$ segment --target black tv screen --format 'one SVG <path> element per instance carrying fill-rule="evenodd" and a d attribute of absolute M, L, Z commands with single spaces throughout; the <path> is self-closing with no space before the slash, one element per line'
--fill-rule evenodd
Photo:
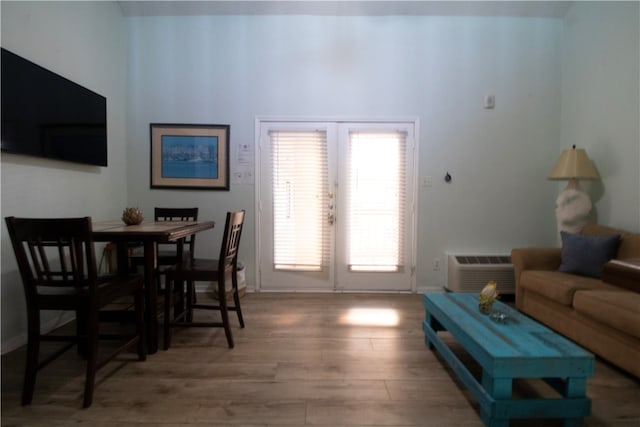
<path fill-rule="evenodd" d="M 3 48 L 1 52 L 1 113 L 1 150 L 7 152 L 63 160 L 90 165 L 107 166 L 106 98 L 90 90 L 21 57 Z"/>

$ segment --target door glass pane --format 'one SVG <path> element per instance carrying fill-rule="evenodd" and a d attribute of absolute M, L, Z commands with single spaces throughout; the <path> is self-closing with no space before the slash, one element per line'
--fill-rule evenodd
<path fill-rule="evenodd" d="M 406 138 L 404 133 L 396 132 L 351 132 L 350 137 L 348 187 L 348 229 L 349 236 L 348 263 L 351 271 L 401 271 L 403 256 L 405 173 Z"/>
<path fill-rule="evenodd" d="M 274 266 L 276 270 L 320 271 L 328 265 L 329 251 L 327 217 L 329 213 L 327 205 L 328 183 L 328 168 L 326 132 L 320 131 L 301 132 L 297 131 L 275 131 L 270 133 L 273 173 Z"/>

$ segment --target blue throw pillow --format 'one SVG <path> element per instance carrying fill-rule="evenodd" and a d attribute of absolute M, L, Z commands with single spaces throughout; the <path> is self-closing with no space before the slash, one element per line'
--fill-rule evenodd
<path fill-rule="evenodd" d="M 561 264 L 558 271 L 593 277 L 601 277 L 604 263 L 616 257 L 620 240 L 620 235 L 589 235 L 575 234 L 561 231 L 562 244 L 561 257 Z"/>

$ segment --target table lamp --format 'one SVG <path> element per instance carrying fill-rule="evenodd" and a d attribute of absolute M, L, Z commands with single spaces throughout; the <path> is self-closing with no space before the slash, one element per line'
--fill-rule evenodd
<path fill-rule="evenodd" d="M 587 155 L 585 149 L 577 149 L 574 144 L 572 149 L 564 150 L 552 169 L 547 178 L 551 180 L 568 180 L 567 187 L 561 192 L 556 201 L 556 216 L 558 227 L 558 232 L 563 231 L 574 233 L 578 232 L 587 224 L 592 205 L 591 200 L 587 194 L 579 188 L 578 179 L 598 179 L 598 174 L 593 164 Z"/>

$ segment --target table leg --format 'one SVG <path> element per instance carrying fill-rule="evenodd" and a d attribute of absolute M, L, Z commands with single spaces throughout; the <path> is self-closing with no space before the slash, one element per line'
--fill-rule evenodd
<path fill-rule="evenodd" d="M 564 393 L 565 397 L 572 398 L 586 397 L 587 380 L 586 377 L 579 378 L 575 377 L 571 377 L 566 380 L 566 388 Z"/>
<path fill-rule="evenodd" d="M 158 333 L 157 290 L 156 282 L 157 266 L 157 245 L 152 241 L 144 241 L 144 260 L 145 296 L 146 304 L 145 316 L 147 337 L 148 353 L 153 354 L 157 352 L 158 346 Z"/>
<path fill-rule="evenodd" d="M 426 314 L 425 323 L 435 331 L 437 331 L 434 327 L 435 318 L 432 316 L 427 312 Z M 434 345 L 430 341 L 428 337 L 429 336 L 425 334 L 425 343 L 428 348 L 428 349 L 433 351 L 435 349 Z"/>
<path fill-rule="evenodd" d="M 486 392 L 496 400 L 510 400 L 512 397 L 512 384 L 513 382 L 511 378 L 494 378 L 485 371 L 483 369 L 482 378 L 482 385 Z M 490 413 L 485 409 L 481 408 L 481 417 L 488 427 L 509 427 L 509 418 L 496 418 L 496 414 Z"/>
<path fill-rule="evenodd" d="M 129 256 L 128 251 L 127 242 L 119 241 L 117 244 L 117 270 L 119 275 L 124 276 L 130 274 Z"/>
<path fill-rule="evenodd" d="M 582 398 L 586 396 L 587 378 L 579 378 L 573 377 L 571 378 L 567 378 L 564 392 L 564 396 L 568 398 Z M 582 425 L 583 419 L 581 418 L 566 418 L 563 423 L 563 427 L 578 427 Z"/>

